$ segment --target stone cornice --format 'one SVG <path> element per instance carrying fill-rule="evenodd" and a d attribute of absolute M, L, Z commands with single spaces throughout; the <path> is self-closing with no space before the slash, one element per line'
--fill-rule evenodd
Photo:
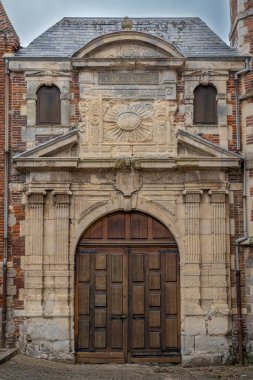
<path fill-rule="evenodd" d="M 65 169 L 115 169 L 116 159 L 94 158 L 81 159 L 77 157 L 69 157 L 64 158 L 60 157 L 42 157 L 36 158 L 22 157 L 15 161 L 14 165 L 16 169 L 28 171 L 36 169 L 38 170 Z M 218 168 L 222 169 L 229 168 L 240 168 L 240 160 L 236 157 L 228 157 L 224 158 L 212 157 L 202 157 L 198 158 L 192 157 L 177 157 L 175 158 L 148 158 L 138 159 L 138 167 L 141 169 L 165 169 L 188 168 L 192 168 L 196 167 L 201 168 Z"/>
<path fill-rule="evenodd" d="M 97 59 L 93 58 L 85 59 L 74 59 L 72 62 L 73 67 L 81 68 L 82 67 L 95 69 L 93 68 L 112 68 L 110 67 L 121 69 L 141 69 L 147 67 L 153 68 L 151 70 L 165 68 L 165 69 L 172 68 L 178 68 L 182 67 L 185 61 L 185 58 L 178 58 L 172 57 L 170 58 L 159 58 L 137 59 L 131 60 L 109 59 Z"/>

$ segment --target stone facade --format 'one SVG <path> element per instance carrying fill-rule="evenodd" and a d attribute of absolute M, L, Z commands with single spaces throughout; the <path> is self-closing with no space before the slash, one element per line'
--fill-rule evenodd
<path fill-rule="evenodd" d="M 243 235 L 242 193 L 243 189 L 241 158 L 236 149 L 235 91 L 234 74 L 244 68 L 244 58 L 231 54 L 219 58 L 187 57 L 176 47 L 151 33 L 124 29 L 123 24 L 113 33 L 105 33 L 86 44 L 69 59 L 44 56 L 41 52 L 35 59 L 18 53 L 9 58 L 10 76 L 10 127 L 12 162 L 11 167 L 9 217 L 10 237 L 7 341 L 19 345 L 28 354 L 39 358 L 75 360 L 75 263 L 76 247 L 85 230 L 101 217 L 118 210 L 128 212 L 135 210 L 152 215 L 169 229 L 177 242 L 180 256 L 181 348 L 183 364 L 221 364 L 231 362 L 237 358 L 235 267 L 235 240 Z M 61 125 L 37 125 L 36 114 L 37 90 L 44 84 L 48 86 L 56 85 L 60 89 Z M 215 86 L 217 93 L 217 125 L 194 125 L 194 90 L 200 84 Z M 247 267 L 243 278 L 243 312 L 247 321 L 248 339 L 245 343 L 250 354 L 251 348 L 250 256 L 252 248 L 247 246 L 241 264 Z M 245 99 L 242 113 L 250 123 L 250 107 Z M 250 137 L 243 137 L 244 150 L 250 152 Z M 242 121 L 243 136 L 248 127 Z M 253 177 L 249 166 L 249 183 Z"/>

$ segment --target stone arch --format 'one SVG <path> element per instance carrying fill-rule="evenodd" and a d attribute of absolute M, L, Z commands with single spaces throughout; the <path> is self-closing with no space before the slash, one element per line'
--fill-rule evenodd
<path fill-rule="evenodd" d="M 138 211 L 153 217 L 162 223 L 173 235 L 178 246 L 180 257 L 180 261 L 184 263 L 185 253 L 185 248 L 184 239 L 185 231 L 182 231 L 182 227 L 175 218 L 168 212 L 157 205 L 153 202 L 149 202 L 141 197 L 138 197 L 136 205 L 132 210 Z M 77 246 L 80 239 L 84 232 L 97 220 L 110 213 L 121 211 L 124 209 L 120 203 L 119 198 L 115 198 L 107 203 L 99 202 L 92 207 L 86 212 L 84 217 L 79 219 L 78 225 L 71 235 L 72 236 L 70 248 L 70 256 L 73 258 L 72 263 L 75 256 Z"/>

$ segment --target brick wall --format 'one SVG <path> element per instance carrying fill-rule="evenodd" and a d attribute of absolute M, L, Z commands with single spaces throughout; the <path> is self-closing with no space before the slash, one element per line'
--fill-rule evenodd
<path fill-rule="evenodd" d="M 0 3 L 0 178 L 2 179 L 0 182 L 0 260 L 2 264 L 4 240 L 3 238 L 4 222 L 4 164 L 5 160 L 4 153 L 5 119 L 5 65 L 3 57 L 4 53 L 11 53 L 17 49 L 19 45 L 19 39 L 6 14 L 1 2 Z M 10 240 L 8 255 L 8 276 L 7 301 L 8 313 L 7 313 L 9 324 L 7 325 L 8 331 L 11 331 L 11 340 L 10 342 L 7 336 L 7 343 L 12 343 L 15 332 L 15 327 L 13 317 L 13 312 L 11 307 L 14 302 L 15 305 L 16 289 L 17 282 L 20 277 L 20 271 L 19 266 L 14 261 L 11 256 L 13 252 L 13 248 Z M 0 300 L 0 306 L 1 308 L 3 299 L 1 293 Z M 16 234 L 15 228 L 12 234 Z M 11 230 L 8 231 L 11 235 Z M 1 279 L 1 286 L 2 284 L 2 277 Z"/>

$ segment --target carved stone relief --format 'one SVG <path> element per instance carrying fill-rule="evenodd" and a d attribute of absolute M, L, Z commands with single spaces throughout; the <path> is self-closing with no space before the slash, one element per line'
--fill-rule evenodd
<path fill-rule="evenodd" d="M 104 47 L 98 51 L 91 54 L 92 58 L 117 58 L 126 59 L 126 58 L 130 59 L 153 58 L 165 58 L 169 56 L 169 53 L 165 53 L 152 46 L 151 45 L 139 42 L 138 43 L 134 42 L 122 42 L 120 43 L 114 44 L 108 47 Z"/>
<path fill-rule="evenodd" d="M 91 99 L 79 102 L 79 108 L 81 117 L 81 121 L 79 125 L 80 130 L 85 133 L 85 138 L 86 142 L 90 142 L 93 145 L 98 145 L 100 142 L 100 134 L 101 112 L 101 107 L 100 102 L 98 98 Z"/>
<path fill-rule="evenodd" d="M 95 209 L 108 203 L 108 201 L 106 200 L 102 200 L 104 201 L 94 199 L 94 200 L 89 201 L 85 201 L 81 203 L 80 208 L 79 221 L 90 212 Z"/>
<path fill-rule="evenodd" d="M 160 208 L 163 209 L 168 212 L 174 217 L 176 213 L 176 205 L 174 200 L 159 200 L 153 199 L 148 201 L 149 202 L 151 202 Z"/>
<path fill-rule="evenodd" d="M 132 194 L 138 191 L 139 191 L 142 186 L 143 181 L 141 173 L 135 172 L 132 170 L 130 171 L 118 172 L 115 174 L 114 183 L 113 181 L 114 188 L 122 193 L 124 197 L 131 197 Z"/>
<path fill-rule="evenodd" d="M 85 134 L 85 142 L 95 146 L 101 143 L 123 144 L 130 143 L 144 143 L 148 142 L 161 145 L 174 145 L 175 136 L 174 125 L 175 113 L 177 109 L 177 105 L 173 102 L 167 101 L 122 101 L 118 99 L 114 100 L 103 100 L 101 98 L 90 98 L 80 102 L 79 106 L 81 117 L 81 122 L 79 126 L 80 130 Z"/>
<path fill-rule="evenodd" d="M 141 102 L 134 103 L 112 102 L 106 102 L 104 105 L 104 141 L 140 142 L 152 141 L 153 137 L 153 108 L 153 104 Z"/>

